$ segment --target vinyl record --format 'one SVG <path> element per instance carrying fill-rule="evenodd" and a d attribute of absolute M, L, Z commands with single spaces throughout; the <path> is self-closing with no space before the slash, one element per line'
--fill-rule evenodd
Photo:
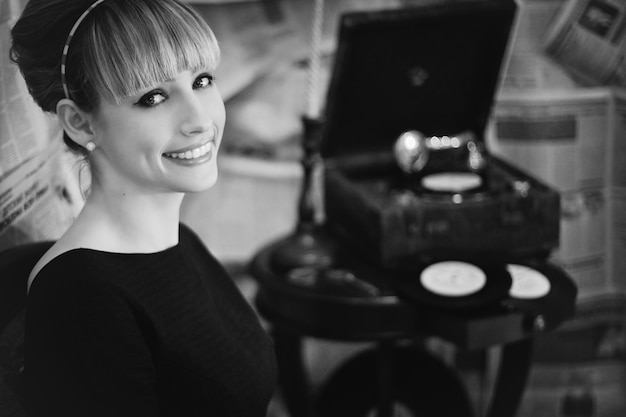
<path fill-rule="evenodd" d="M 483 289 L 487 280 L 485 272 L 480 268 L 475 265 L 466 262 L 456 261 L 443 261 L 428 266 L 421 271 L 419 279 L 421 284 L 429 291 L 435 294 L 447 297 L 459 297 L 471 295 Z"/>
<path fill-rule="evenodd" d="M 430 306 L 449 309 L 463 309 L 483 307 L 500 301 L 508 296 L 512 281 L 505 265 L 497 262 L 490 262 L 456 259 L 445 259 L 425 265 L 413 273 L 404 273 L 393 283 L 399 295 L 412 300 Z"/>
<path fill-rule="evenodd" d="M 514 263 L 507 264 L 507 269 L 512 279 L 512 285 L 509 291 L 509 296 L 516 299 L 535 300 L 544 297 L 550 293 L 551 287 L 551 281 L 544 274 L 537 270 L 528 266 Z"/>
<path fill-rule="evenodd" d="M 577 286 L 564 270 L 543 260 L 524 260 L 508 263 L 507 268 L 512 278 L 512 285 L 508 295 L 503 302 L 509 309 L 526 312 L 531 316 L 537 317 L 541 315 L 547 329 L 552 328 L 551 323 L 559 323 L 564 319 L 570 316 L 574 311 L 577 292 Z"/>

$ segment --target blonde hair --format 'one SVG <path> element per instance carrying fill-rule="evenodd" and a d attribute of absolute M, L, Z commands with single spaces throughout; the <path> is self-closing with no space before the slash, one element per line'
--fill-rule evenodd
<path fill-rule="evenodd" d="M 219 61 L 220 50 L 214 35 L 206 22 L 192 8 L 170 0 L 126 0 L 122 1 L 108 0 L 98 6 L 106 9 L 94 16 L 93 23 L 86 28 L 84 36 L 82 56 L 86 76 L 91 82 L 94 88 L 102 97 L 115 102 L 170 79 L 184 70 L 195 72 L 203 69 L 214 70 Z M 71 72 L 71 65 L 67 68 Z"/>
<path fill-rule="evenodd" d="M 89 111 L 96 107 L 101 97 L 115 102 L 164 81 L 185 70 L 214 69 L 219 62 L 220 49 L 212 31 L 204 19 L 191 7 L 174 0 L 105 0 L 87 14 L 72 37 L 66 59 L 66 79 L 70 97 L 84 110 Z M 11 30 L 12 38 L 11 57 L 18 65 L 35 100 L 44 111 L 55 112 L 58 101 L 65 97 L 61 80 L 60 68 L 64 47 L 71 29 L 83 13 L 93 4 L 94 0 L 29 0 L 22 15 Z"/>

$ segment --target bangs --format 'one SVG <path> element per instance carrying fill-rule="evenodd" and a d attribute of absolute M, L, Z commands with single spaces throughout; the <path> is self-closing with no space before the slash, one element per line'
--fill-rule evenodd
<path fill-rule="evenodd" d="M 213 33 L 204 19 L 189 7 L 172 1 L 134 0 L 116 1 L 106 2 L 100 5 L 104 10 L 95 17 L 90 33 L 86 34 L 85 54 L 86 58 L 85 69 L 87 78 L 99 94 L 108 100 L 118 103 L 124 98 L 131 96 L 171 79 L 177 74 L 183 71 L 197 72 L 203 69 L 214 71 L 219 61 L 219 47 Z"/>

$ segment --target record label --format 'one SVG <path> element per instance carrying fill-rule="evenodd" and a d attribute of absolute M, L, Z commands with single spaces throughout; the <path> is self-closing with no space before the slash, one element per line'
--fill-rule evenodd
<path fill-rule="evenodd" d="M 457 297 L 466 296 L 477 292 L 485 286 L 486 282 L 486 275 L 483 270 L 469 263 L 458 261 L 446 261 L 433 264 L 424 269 L 421 274 L 420 279 L 423 286 L 428 290 L 436 294 L 451 297 Z"/>
<path fill-rule="evenodd" d="M 482 178 L 478 175 L 474 173 L 464 172 L 445 172 L 425 176 L 422 180 L 422 186 L 428 190 L 442 192 L 453 192 L 457 193 L 466 191 L 480 187 L 482 184 Z"/>
<path fill-rule="evenodd" d="M 522 299 L 532 299 L 544 297 L 550 292 L 551 285 L 549 279 L 544 275 L 538 271 L 527 266 L 514 264 L 510 264 L 506 266 L 512 278 L 512 285 L 509 294 L 512 297 Z"/>

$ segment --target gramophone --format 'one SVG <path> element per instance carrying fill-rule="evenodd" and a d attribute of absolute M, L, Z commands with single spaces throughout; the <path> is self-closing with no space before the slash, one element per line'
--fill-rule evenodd
<path fill-rule="evenodd" d="M 529 174 L 491 154 L 485 143 L 485 132 L 516 11 L 514 1 L 473 0 L 449 3 L 436 3 L 398 10 L 359 11 L 343 14 L 339 25 L 338 44 L 327 96 L 325 133 L 320 146 L 325 168 L 324 196 L 326 220 L 333 230 L 385 268 L 416 270 L 427 258 L 464 257 L 484 258 L 537 256 L 545 258 L 559 243 L 560 194 Z"/>

